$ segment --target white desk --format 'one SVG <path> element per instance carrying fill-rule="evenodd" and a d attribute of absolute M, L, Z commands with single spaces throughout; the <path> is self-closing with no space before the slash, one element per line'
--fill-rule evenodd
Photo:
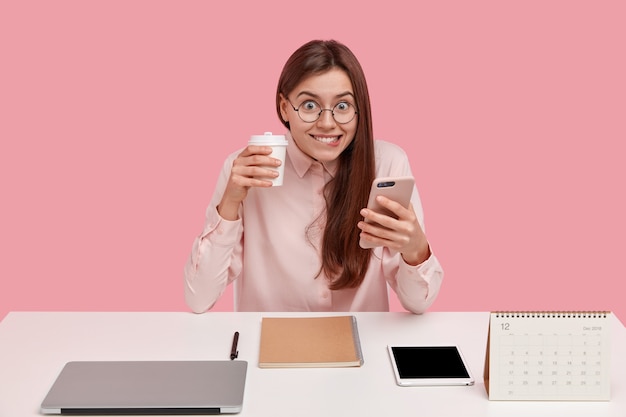
<path fill-rule="evenodd" d="M 258 369 L 258 356 L 261 316 L 305 316 L 299 313 L 207 313 L 199 316 L 189 313 L 81 313 L 11 312 L 0 324 L 0 417 L 38 416 L 40 404 L 64 364 L 73 360 L 187 360 L 228 359 L 234 331 L 240 331 L 239 359 L 249 361 L 248 376 L 242 416 L 299 416 L 508 416 L 569 416 L 614 416 L 625 417 L 626 411 L 626 330 L 616 317 L 613 322 L 612 341 L 612 398 L 610 402 L 489 402 L 482 378 L 489 313 L 427 313 L 421 316 L 401 313 L 356 313 L 365 362 L 361 368 L 318 369 Z M 395 383 L 386 348 L 388 343 L 452 343 L 459 344 L 478 383 L 470 387 L 398 387 Z"/>

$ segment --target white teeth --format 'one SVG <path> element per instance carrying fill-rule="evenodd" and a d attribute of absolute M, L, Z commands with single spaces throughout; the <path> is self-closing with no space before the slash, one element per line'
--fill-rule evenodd
<path fill-rule="evenodd" d="M 334 142 L 338 140 L 338 136 L 332 137 L 319 137 L 315 136 L 314 139 L 317 141 L 324 143 L 330 143 Z"/>

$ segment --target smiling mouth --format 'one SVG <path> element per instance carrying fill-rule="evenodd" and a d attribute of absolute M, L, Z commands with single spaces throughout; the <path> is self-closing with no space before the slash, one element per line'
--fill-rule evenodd
<path fill-rule="evenodd" d="M 340 136 L 312 136 L 314 140 L 315 140 L 322 143 L 328 144 L 338 142 L 340 138 Z"/>

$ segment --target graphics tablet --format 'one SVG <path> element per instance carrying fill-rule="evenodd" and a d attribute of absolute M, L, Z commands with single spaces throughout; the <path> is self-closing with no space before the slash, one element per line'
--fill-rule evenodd
<path fill-rule="evenodd" d="M 474 381 L 465 360 L 457 346 L 453 345 L 425 346 L 389 345 L 388 350 L 397 385 L 403 386 L 458 385 L 473 385 Z"/>

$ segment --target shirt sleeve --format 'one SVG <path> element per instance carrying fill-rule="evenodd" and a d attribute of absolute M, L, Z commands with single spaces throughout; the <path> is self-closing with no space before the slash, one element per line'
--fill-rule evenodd
<path fill-rule="evenodd" d="M 431 253 L 430 257 L 422 263 L 416 266 L 412 266 L 405 263 L 399 255 L 399 265 L 394 279 L 388 280 L 392 288 L 396 293 L 400 302 L 405 309 L 415 314 L 420 314 L 426 311 L 433 303 L 439 291 L 443 278 L 443 270 L 437 258 Z"/>
<path fill-rule="evenodd" d="M 386 248 L 379 249 L 378 256 L 382 256 L 384 274 L 389 285 L 396 293 L 400 302 L 405 309 L 416 314 L 420 314 L 426 311 L 433 303 L 440 289 L 444 274 L 443 269 L 431 248 L 431 254 L 429 258 L 419 265 L 413 266 L 409 265 L 402 259 L 401 255 Z M 410 166 L 407 155 L 400 147 L 387 143 L 380 143 L 379 146 L 385 145 L 384 152 L 379 152 L 377 162 L 380 176 L 413 175 Z M 417 186 L 415 186 L 411 201 L 420 225 L 425 232 L 424 212 Z"/>
<path fill-rule="evenodd" d="M 399 253 L 391 254 L 389 249 L 385 248 L 385 253 L 392 259 L 397 268 L 393 268 L 393 272 L 387 279 L 391 287 L 396 293 L 400 302 L 405 309 L 416 314 L 420 314 L 426 311 L 434 301 L 439 291 L 443 277 L 443 268 L 434 254 L 432 247 L 430 247 L 431 253 L 428 259 L 418 265 L 414 266 L 409 265 L 404 261 Z M 413 194 L 412 203 L 422 229 L 425 233 L 424 213 L 417 189 L 415 189 Z"/>
<path fill-rule="evenodd" d="M 242 248 L 243 226 L 242 219 L 231 221 L 223 219 L 218 213 L 217 208 L 229 177 L 232 160 L 232 155 L 225 163 L 220 176 L 212 199 L 206 211 L 206 216 L 204 228 L 201 234 L 194 240 L 191 253 L 184 267 L 184 285 L 185 299 L 187 304 L 193 312 L 200 313 L 212 308 L 229 284 L 242 272 Z"/>

